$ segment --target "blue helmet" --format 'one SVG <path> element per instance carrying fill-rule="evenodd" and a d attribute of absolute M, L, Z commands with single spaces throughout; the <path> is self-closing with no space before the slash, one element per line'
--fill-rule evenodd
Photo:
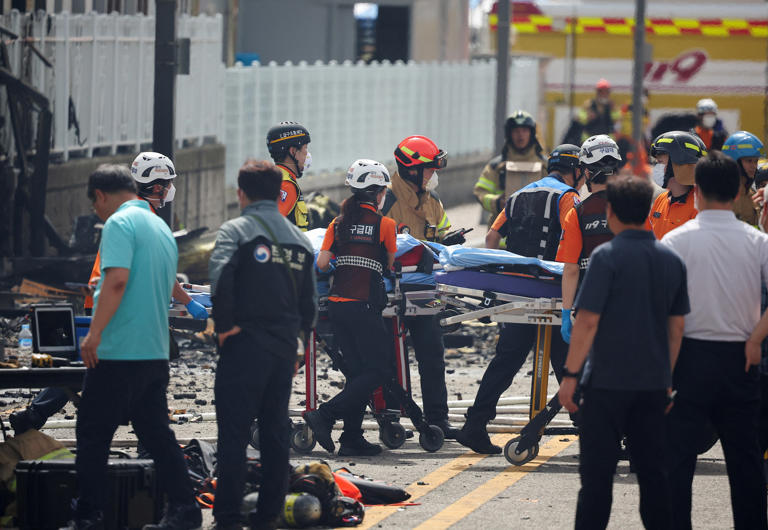
<path fill-rule="evenodd" d="M 746 131 L 738 131 L 729 136 L 723 145 L 722 152 L 736 161 L 742 158 L 749 157 L 765 157 L 766 155 L 763 143 L 754 135 Z"/>

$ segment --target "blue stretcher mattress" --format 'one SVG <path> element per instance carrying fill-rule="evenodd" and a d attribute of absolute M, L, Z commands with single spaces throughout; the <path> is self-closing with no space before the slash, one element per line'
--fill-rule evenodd
<path fill-rule="evenodd" d="M 436 283 L 498 293 L 537 298 L 562 298 L 560 281 L 545 280 L 509 274 L 489 272 L 474 270 L 457 270 L 436 273 Z"/>

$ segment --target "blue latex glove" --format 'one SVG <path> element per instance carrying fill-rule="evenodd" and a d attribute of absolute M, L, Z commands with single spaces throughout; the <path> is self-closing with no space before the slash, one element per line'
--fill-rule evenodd
<path fill-rule="evenodd" d="M 572 309 L 562 309 L 562 322 L 560 332 L 563 339 L 565 343 L 570 344 L 572 328 L 573 326 L 571 318 Z"/>
<path fill-rule="evenodd" d="M 189 313 L 194 319 L 201 320 L 206 320 L 208 317 L 208 313 L 205 307 L 201 304 L 194 300 L 191 300 L 185 307 Z"/>

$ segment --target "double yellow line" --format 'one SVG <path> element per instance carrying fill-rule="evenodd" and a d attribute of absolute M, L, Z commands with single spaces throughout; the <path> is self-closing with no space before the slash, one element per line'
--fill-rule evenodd
<path fill-rule="evenodd" d="M 536 459 L 521 467 L 509 466 L 497 475 L 415 528 L 421 529 L 446 528 L 456 523 L 505 490 L 542 464 L 568 447 L 577 439 L 572 436 L 564 439 L 553 438 L 542 446 Z M 467 452 L 437 469 L 406 488 L 411 495 L 410 501 L 414 501 L 432 491 L 459 474 L 487 457 L 473 452 Z M 364 529 L 373 527 L 399 510 L 398 506 L 376 506 L 367 508 L 363 524 L 357 528 Z M 492 443 L 503 446 L 512 437 L 507 434 L 498 434 L 492 438 Z"/>

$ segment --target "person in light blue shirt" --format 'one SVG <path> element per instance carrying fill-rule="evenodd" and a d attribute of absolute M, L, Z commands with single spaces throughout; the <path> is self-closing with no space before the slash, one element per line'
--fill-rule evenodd
<path fill-rule="evenodd" d="M 167 513 L 160 523 L 143 527 L 181 530 L 200 527 L 202 520 L 200 509 L 196 504 L 183 455 L 168 424 L 166 395 L 169 378 L 169 342 L 167 321 L 172 288 L 175 282 L 178 253 L 172 234 L 161 218 L 154 214 L 145 202 L 138 199 L 134 181 L 128 169 L 118 165 L 102 165 L 89 177 L 88 192 L 95 212 L 104 222 L 101 246 L 101 278 L 97 287 L 93 317 L 89 332 L 81 344 L 81 356 L 87 368 L 76 424 L 77 449 L 76 466 L 79 492 L 71 528 L 102 528 L 106 498 L 107 464 L 111 440 L 120 422 L 129 417 L 136 434 L 155 462 L 159 480 L 168 498 Z"/>

